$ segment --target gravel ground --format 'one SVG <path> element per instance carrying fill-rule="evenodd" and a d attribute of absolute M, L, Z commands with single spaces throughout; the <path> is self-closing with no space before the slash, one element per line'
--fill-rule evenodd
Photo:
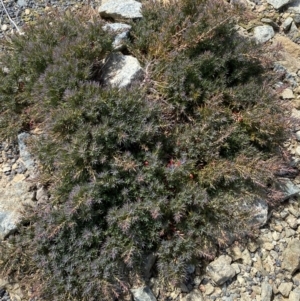
<path fill-rule="evenodd" d="M 70 9 L 71 11 L 79 9 L 84 5 L 89 5 L 96 9 L 101 3 L 101 0 L 38 0 L 0 0 L 0 37 L 1 39 L 4 35 L 16 30 L 14 26 L 10 21 L 2 5 L 1 1 L 3 2 L 7 11 L 11 18 L 16 24 L 20 28 L 26 23 L 33 23 L 38 16 L 42 16 L 47 8 L 52 7 L 57 9 L 62 10 Z"/>

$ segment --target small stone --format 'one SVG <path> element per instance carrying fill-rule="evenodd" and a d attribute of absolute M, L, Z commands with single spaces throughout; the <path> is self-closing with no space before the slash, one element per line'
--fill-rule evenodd
<path fill-rule="evenodd" d="M 23 7 L 27 5 L 26 0 L 18 0 L 17 3 L 18 6 Z"/>
<path fill-rule="evenodd" d="M 295 155 L 300 156 L 300 145 L 296 147 L 295 151 Z"/>
<path fill-rule="evenodd" d="M 131 26 L 126 24 L 120 23 L 110 23 L 108 24 L 107 24 L 102 27 L 104 30 L 111 31 L 115 33 L 116 33 L 115 40 L 114 38 L 113 46 L 115 50 L 120 50 L 124 48 L 125 41 L 127 40 L 129 33 L 130 28 L 131 30 Z"/>
<path fill-rule="evenodd" d="M 234 261 L 235 261 L 242 258 L 242 253 L 240 247 L 238 245 L 234 245 L 232 246 L 226 250 L 228 254 L 232 259 Z"/>
<path fill-rule="evenodd" d="M 296 273 L 292 278 L 293 282 L 296 286 L 300 286 L 300 272 Z"/>
<path fill-rule="evenodd" d="M 150 289 L 150 288 L 146 286 L 147 287 L 142 287 L 135 289 L 131 289 L 131 290 L 132 295 L 133 293 L 134 301 L 157 301 L 154 295 Z"/>
<path fill-rule="evenodd" d="M 242 253 L 242 260 L 244 265 L 246 265 L 251 266 L 252 264 L 252 260 L 249 252 L 246 248 Z"/>
<path fill-rule="evenodd" d="M 254 28 L 254 37 L 257 43 L 264 43 L 271 39 L 275 34 L 273 27 L 269 25 L 261 25 L 263 26 L 258 26 Z"/>
<path fill-rule="evenodd" d="M 158 279 L 156 278 L 152 278 L 150 279 L 150 283 L 149 285 L 151 290 L 157 299 L 158 295 L 159 297 L 160 291 L 160 284 Z"/>
<path fill-rule="evenodd" d="M 300 301 L 300 292 L 299 288 L 294 289 L 296 290 L 290 292 L 289 297 L 289 301 Z"/>
<path fill-rule="evenodd" d="M 251 287 L 253 288 L 252 289 L 256 296 L 257 295 L 261 295 L 261 287 L 256 285 Z"/>
<path fill-rule="evenodd" d="M 285 231 L 285 238 L 289 238 L 293 236 L 294 236 L 295 232 L 295 230 L 287 228 Z"/>
<path fill-rule="evenodd" d="M 257 270 L 262 272 L 264 270 L 263 267 L 261 257 L 257 254 L 256 253 L 255 259 L 256 259 L 254 263 L 253 264 L 253 265 Z"/>
<path fill-rule="evenodd" d="M 8 28 L 9 27 L 5 24 L 4 23 L 1 27 L 2 32 L 3 31 L 6 31 Z"/>
<path fill-rule="evenodd" d="M 29 134 L 24 132 L 19 134 L 18 135 L 18 142 L 20 154 L 20 160 L 23 164 L 25 169 L 26 168 L 29 171 L 33 171 L 34 169 L 34 161 L 32 156 L 29 152 L 28 148 L 26 144 L 27 139 L 28 139 L 32 136 Z"/>
<path fill-rule="evenodd" d="M 292 41 L 293 39 L 294 38 L 290 35 L 292 34 L 295 36 L 298 35 L 299 32 L 297 27 L 295 23 L 293 21 L 290 28 L 289 34 L 291 37 Z"/>
<path fill-rule="evenodd" d="M 29 15 L 30 13 L 30 9 L 26 8 L 28 9 L 25 9 L 25 15 Z"/>
<path fill-rule="evenodd" d="M 289 215 L 286 220 L 286 221 L 288 224 L 292 229 L 296 229 L 298 226 L 297 220 L 296 217 L 295 217 L 291 215 Z"/>
<path fill-rule="evenodd" d="M 294 22 L 297 24 L 299 24 L 300 22 L 300 14 L 295 14 L 293 18 Z"/>
<path fill-rule="evenodd" d="M 195 265 L 191 264 L 187 266 L 187 273 L 192 274 L 194 273 L 196 268 Z"/>
<path fill-rule="evenodd" d="M 274 249 L 274 245 L 273 244 L 269 242 L 264 242 L 266 243 L 263 243 L 262 247 L 267 250 L 269 251 Z"/>
<path fill-rule="evenodd" d="M 283 256 L 283 261 L 282 265 L 283 269 L 287 270 L 288 271 L 292 274 L 300 267 L 300 251 L 299 253 L 300 247 L 300 241 L 296 239 L 295 239 L 290 242 L 285 250 L 284 249 Z"/>
<path fill-rule="evenodd" d="M 272 250 L 270 251 L 270 255 L 271 255 L 273 259 L 278 259 L 278 253 L 276 251 Z"/>
<path fill-rule="evenodd" d="M 116 32 L 118 33 L 121 32 L 127 31 L 131 29 L 131 26 L 127 24 L 121 23 L 109 23 L 105 25 L 102 28 L 105 30 Z"/>
<path fill-rule="evenodd" d="M 293 20 L 293 18 L 292 17 L 288 17 L 283 23 L 282 25 L 283 29 L 285 32 L 289 31 L 289 30 L 291 27 Z"/>
<path fill-rule="evenodd" d="M 2 169 L 2 170 L 4 173 L 12 171 L 11 170 L 11 166 L 7 164 L 8 165 L 4 165 Z"/>
<path fill-rule="evenodd" d="M 293 285 L 291 282 L 287 282 L 289 283 L 281 283 L 279 287 L 278 286 L 278 290 L 284 297 L 288 297 L 292 289 Z"/>
<path fill-rule="evenodd" d="M 241 271 L 239 265 L 240 264 L 234 263 L 231 265 L 234 270 L 235 270 L 236 274 L 239 274 Z"/>
<path fill-rule="evenodd" d="M 262 18 L 261 21 L 262 22 L 267 24 L 273 27 L 274 30 L 279 30 L 279 28 L 278 24 L 271 19 L 267 18 Z"/>
<path fill-rule="evenodd" d="M 286 88 L 281 94 L 281 98 L 284 99 L 294 99 L 295 97 L 292 90 L 290 88 Z"/>
<path fill-rule="evenodd" d="M 20 182 L 25 180 L 25 176 L 22 174 L 16 174 L 13 179 L 13 182 Z"/>
<path fill-rule="evenodd" d="M 249 241 L 247 245 L 248 250 L 253 253 L 257 250 L 259 246 L 258 245 L 256 242 L 250 241 Z"/>
<path fill-rule="evenodd" d="M 245 283 L 245 280 L 243 276 L 239 275 L 237 276 L 237 280 L 242 287 L 244 287 Z"/>
<path fill-rule="evenodd" d="M 300 188 L 296 185 L 289 179 L 281 179 L 279 185 L 281 189 L 282 189 L 284 193 L 284 197 L 283 197 L 282 201 L 284 201 L 294 196 L 299 194 L 300 192 Z"/>
<path fill-rule="evenodd" d="M 128 55 L 124 55 L 120 53 L 112 53 L 109 57 L 105 66 L 102 71 L 103 80 L 105 84 L 115 87 L 123 88 L 128 86 L 132 84 L 136 80 L 141 79 L 143 74 L 143 70 L 140 65 L 138 61 L 135 57 Z"/>
<path fill-rule="evenodd" d="M 261 301 L 271 301 L 273 291 L 272 286 L 267 282 L 265 280 L 262 284 L 261 289 Z"/>
<path fill-rule="evenodd" d="M 296 110 L 296 113 L 299 109 L 300 111 L 300 99 L 294 99 L 292 105 L 293 103 L 294 110 Z M 294 114 L 295 116 L 295 113 Z"/>
<path fill-rule="evenodd" d="M 214 286 L 210 283 L 209 282 L 206 286 L 205 284 L 205 294 L 207 295 L 211 295 L 214 291 L 215 290 Z"/>
<path fill-rule="evenodd" d="M 276 231 L 275 231 L 273 232 L 272 233 L 272 238 L 275 240 L 273 241 L 278 241 L 280 238 L 280 233 Z"/>
<path fill-rule="evenodd" d="M 292 205 L 288 207 L 289 212 L 295 216 L 296 218 L 300 217 L 300 212 L 298 207 L 296 208 Z M 300 130 L 299 132 L 299 138 L 300 136 Z"/>
<path fill-rule="evenodd" d="M 245 209 L 252 213 L 252 217 L 250 221 L 250 223 L 257 227 L 261 227 L 266 224 L 268 217 L 268 204 L 265 200 L 261 199 L 256 199 L 251 205 L 244 203 Z"/>
<path fill-rule="evenodd" d="M 217 285 L 221 285 L 228 280 L 234 277 L 236 273 L 234 269 L 230 264 L 231 262 L 231 258 L 227 255 L 222 255 L 212 262 L 207 266 L 207 273 L 211 278 Z"/>

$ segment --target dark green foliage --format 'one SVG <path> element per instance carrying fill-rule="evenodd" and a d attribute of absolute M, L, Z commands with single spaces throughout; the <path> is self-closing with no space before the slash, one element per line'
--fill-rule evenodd
<path fill-rule="evenodd" d="M 14 36 L 3 64 L 9 66 L 9 73 L 1 72 L 0 79 L 3 84 L 0 88 L 1 133 L 4 138 L 8 134 L 5 128 L 9 123 L 10 134 L 39 127 L 42 131 L 32 149 L 40 161 L 42 178 L 49 187 L 52 197 L 51 202 L 33 212 L 34 218 L 30 226 L 19 238 L 28 251 L 28 265 L 21 264 L 22 271 L 8 270 L 11 276 L 23 275 L 35 269 L 40 281 L 39 292 L 45 300 L 112 300 L 126 291 L 135 277 L 144 278 L 143 263 L 146 255 L 152 252 L 157 254 L 156 271 L 161 280 L 177 284 L 185 279 L 187 265 L 203 258 L 213 258 L 217 247 L 225 245 L 229 238 L 242 236 L 252 227 L 249 223 L 251 203 L 259 198 L 274 202 L 274 192 L 267 184 L 276 181 L 274 173 L 279 166 L 279 147 L 285 137 L 286 127 L 281 105 L 270 87 L 272 75 L 269 71 L 271 64 L 264 56 L 260 48 L 239 36 L 234 28 L 234 17 L 237 12 L 224 5 L 222 1 L 186 0 L 164 6 L 147 1 L 143 12 L 144 18 L 133 23 L 131 42 L 128 47 L 145 65 L 146 72 L 143 86 L 120 90 L 107 88 L 99 81 L 103 59 L 111 50 L 111 37 L 102 31 L 100 21 L 86 22 L 78 17 L 59 17 L 50 27 L 48 19 L 44 19 L 26 31 L 25 36 Z"/>

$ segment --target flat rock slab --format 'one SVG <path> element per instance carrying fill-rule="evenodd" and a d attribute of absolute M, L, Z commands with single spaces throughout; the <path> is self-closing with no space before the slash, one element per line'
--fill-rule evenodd
<path fill-rule="evenodd" d="M 269 25 L 261 25 L 263 26 L 258 26 L 254 28 L 254 37 L 257 43 L 264 43 L 268 41 L 269 40 L 274 37 L 275 33 L 273 27 Z"/>
<path fill-rule="evenodd" d="M 268 3 L 272 5 L 275 9 L 279 9 L 284 6 L 292 2 L 294 0 L 267 0 Z"/>
<path fill-rule="evenodd" d="M 228 280 L 234 277 L 236 273 L 235 269 L 230 265 L 231 261 L 230 257 L 226 255 L 222 255 L 207 266 L 207 273 L 211 278 L 217 285 L 221 285 L 227 281 Z"/>
<path fill-rule="evenodd" d="M 132 0 L 108 0 L 103 4 L 99 7 L 98 11 L 103 18 L 113 18 L 114 20 L 131 19 L 142 18 L 141 10 L 142 4 L 139 2 Z"/>
<path fill-rule="evenodd" d="M 141 79 L 143 75 L 143 70 L 138 61 L 135 57 L 128 55 L 124 55 L 120 53 L 113 53 L 108 59 L 103 68 L 102 80 L 104 84 L 109 85 L 113 87 L 117 87 L 122 88 L 126 87 L 133 83 L 133 81 Z"/>

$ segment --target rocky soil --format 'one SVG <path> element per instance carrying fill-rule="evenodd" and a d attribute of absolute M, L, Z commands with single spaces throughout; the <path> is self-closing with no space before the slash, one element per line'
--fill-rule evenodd
<path fill-rule="evenodd" d="M 259 203 L 261 227 L 251 240 L 246 238 L 243 242 L 235 242 L 229 248 L 222 250 L 220 256 L 206 265 L 189 266 L 190 277 L 179 289 L 161 287 L 155 277 L 151 277 L 151 267 L 149 267 L 149 281 L 143 285 L 132 289 L 132 295 L 128 298 L 137 301 L 172 301 L 203 301 L 207 300 L 224 301 L 245 301 L 249 300 L 265 301 L 278 300 L 300 301 L 300 206 L 299 202 L 300 176 L 292 179 L 285 179 L 283 183 L 286 194 L 284 202 L 275 211 Z M 292 117 L 300 118 L 300 1 L 282 0 L 231 0 L 230 2 L 240 3 L 256 17 L 246 24 L 239 24 L 240 32 L 257 42 L 275 46 L 280 43 L 283 49 L 281 58 L 274 67 L 278 72 L 283 72 L 282 80 L 276 84 L 283 89 L 281 97 L 291 105 L 292 109 L 290 113 Z M 19 135 L 17 143 L 0 143 L 0 238 L 2 239 L 14 231 L 21 218 L 21 211 L 28 206 L 38 206 L 39 202 L 47 201 L 48 197 L 46 190 L 33 180 L 36 173 L 35 164 L 26 147 L 27 134 L 23 133 Z M 45 13 L 49 5 L 76 10 L 86 3 L 96 8 L 101 16 L 110 18 L 115 21 L 107 24 L 106 30 L 116 31 L 115 47 L 117 51 L 122 49 L 130 27 L 123 22 L 127 19 L 140 17 L 140 2 L 132 0 L 116 0 L 94 1 L 40 1 L 20 0 L 16 1 L 3 0 L 10 14 L 19 27 L 28 22 L 34 22 L 36 16 Z M 136 58 L 118 52 L 109 58 L 112 68 L 109 64 L 105 79 L 109 84 L 123 87 L 138 79 L 143 71 Z M 0 282 L 0 300 L 25 300 L 17 283 L 8 283 L 3 278 Z M 300 163 L 300 123 L 293 128 L 295 136 L 284 145 L 292 155 L 293 165 L 298 168 Z M 3 35 L 15 30 L 3 10 L 0 9 L 0 34 Z M 123 23 L 119 23 L 121 18 Z"/>

